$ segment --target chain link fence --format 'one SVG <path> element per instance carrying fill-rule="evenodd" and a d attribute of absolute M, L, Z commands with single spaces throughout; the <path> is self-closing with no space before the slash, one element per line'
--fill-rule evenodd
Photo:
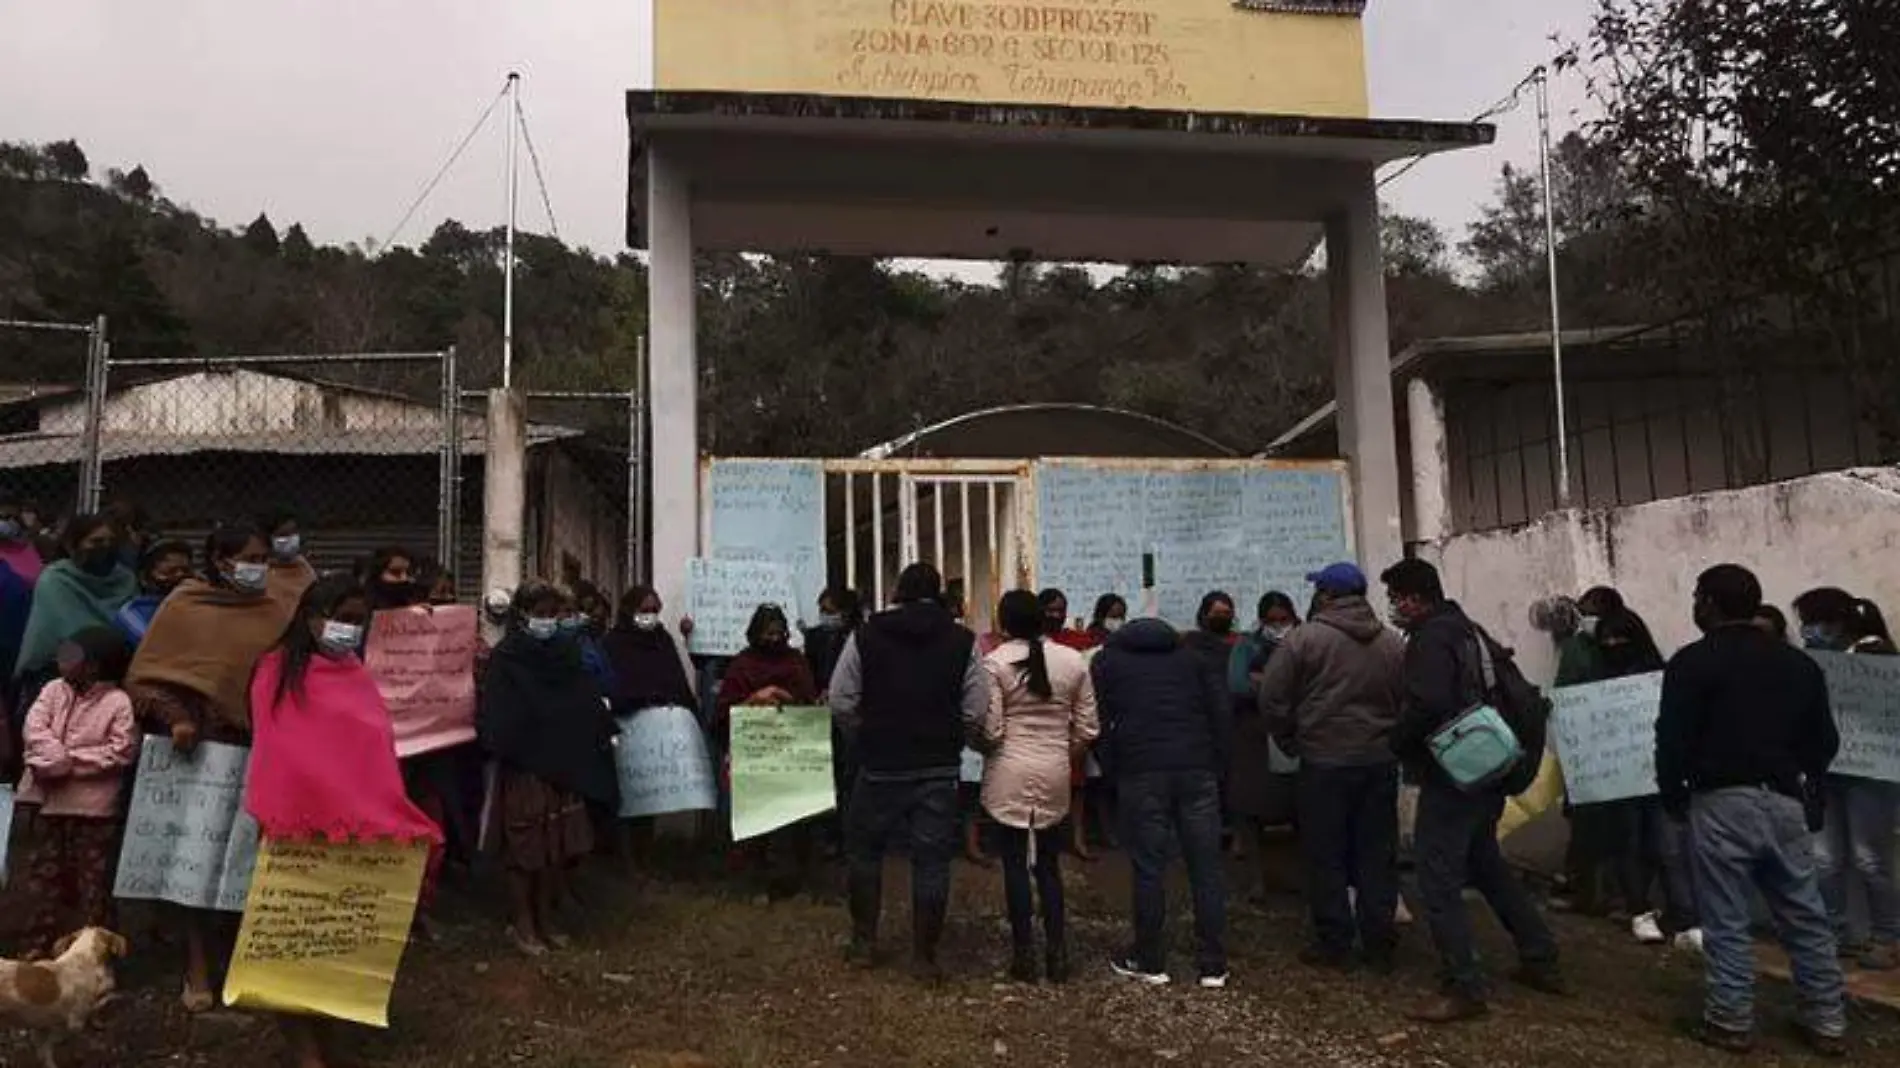
<path fill-rule="evenodd" d="M 102 319 L 86 324 L 0 319 L 0 503 L 14 508 L 41 541 L 54 541 L 65 517 L 92 505 L 89 489 L 92 479 L 88 460 L 92 453 L 84 428 L 90 388 L 105 354 L 105 325 Z M 64 431 L 68 418 L 79 428 L 77 434 Z"/>
<path fill-rule="evenodd" d="M 97 440 L 97 502 L 105 508 L 138 510 L 148 531 L 197 544 L 213 526 L 278 514 L 296 518 L 311 563 L 320 570 L 351 568 L 383 545 L 403 546 L 422 564 L 454 558 L 459 463 L 454 354 L 450 352 L 264 356 L 187 360 L 106 359 L 93 401 Z M 84 461 L 88 393 L 55 399 L 34 409 L 40 439 Z"/>

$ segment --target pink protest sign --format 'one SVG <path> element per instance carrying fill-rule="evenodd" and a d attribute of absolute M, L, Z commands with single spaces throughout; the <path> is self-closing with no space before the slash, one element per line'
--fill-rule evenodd
<path fill-rule="evenodd" d="M 373 617 L 364 660 L 390 711 L 398 755 L 403 758 L 471 741 L 476 737 L 474 725 L 475 705 L 474 661 L 478 643 L 477 615 L 472 606 L 442 606 L 377 612 Z"/>

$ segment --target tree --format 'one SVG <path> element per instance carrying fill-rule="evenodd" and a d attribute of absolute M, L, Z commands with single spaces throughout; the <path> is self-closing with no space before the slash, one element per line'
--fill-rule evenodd
<path fill-rule="evenodd" d="M 114 169 L 108 171 L 108 186 L 113 192 L 139 203 L 150 203 L 155 197 L 157 189 L 144 167 L 140 165 L 127 172 Z"/>
<path fill-rule="evenodd" d="M 315 262 L 315 250 L 307 234 L 300 223 L 293 223 L 283 236 L 281 250 L 286 263 L 295 268 L 307 268 Z"/>
<path fill-rule="evenodd" d="M 263 258 L 275 259 L 280 253 L 280 243 L 276 230 L 266 214 L 262 213 L 246 228 L 243 234 L 244 244 L 253 254 Z"/>
<path fill-rule="evenodd" d="M 71 182 L 84 181 L 89 173 L 89 163 L 85 154 L 75 140 L 67 140 L 47 144 L 44 151 L 53 176 L 60 180 Z"/>
<path fill-rule="evenodd" d="M 1389 211 L 1381 211 L 1381 241 L 1383 261 L 1387 275 L 1400 275 L 1449 278 L 1451 273 L 1446 234 L 1438 225 L 1430 220 Z"/>

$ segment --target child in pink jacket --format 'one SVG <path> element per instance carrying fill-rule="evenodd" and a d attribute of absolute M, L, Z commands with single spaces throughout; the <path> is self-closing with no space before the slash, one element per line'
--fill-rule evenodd
<path fill-rule="evenodd" d="M 24 727 L 25 766 L 18 801 L 38 808 L 26 851 L 24 898 L 33 911 L 27 933 L 29 945 L 48 951 L 59 936 L 84 926 L 108 926 L 112 870 L 122 819 L 120 796 L 126 771 L 137 760 L 139 741 L 131 700 L 119 687 L 130 657 L 120 632 L 104 626 L 86 628 L 60 644 L 55 657 L 60 677 L 46 686 L 30 709 Z"/>

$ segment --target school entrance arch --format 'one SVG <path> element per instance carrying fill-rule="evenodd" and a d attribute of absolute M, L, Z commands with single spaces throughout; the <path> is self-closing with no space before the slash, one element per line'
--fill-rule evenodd
<path fill-rule="evenodd" d="M 630 136 L 628 243 L 649 253 L 650 385 L 652 412 L 653 577 L 668 606 L 684 605 L 686 569 L 703 540 L 693 255 L 696 249 L 993 260 L 1016 258 L 1116 262 L 1296 264 L 1323 240 L 1331 280 L 1342 452 L 1351 463 L 1353 544 L 1369 564 L 1400 555 L 1399 496 L 1375 176 L 1383 162 L 1490 142 L 1491 126 L 1368 117 L 1357 0 L 1077 0 L 1050 5 L 872 0 L 781 0 L 710 5 L 690 0 L 639 0 L 653 27 L 639 85 L 626 96 Z"/>

